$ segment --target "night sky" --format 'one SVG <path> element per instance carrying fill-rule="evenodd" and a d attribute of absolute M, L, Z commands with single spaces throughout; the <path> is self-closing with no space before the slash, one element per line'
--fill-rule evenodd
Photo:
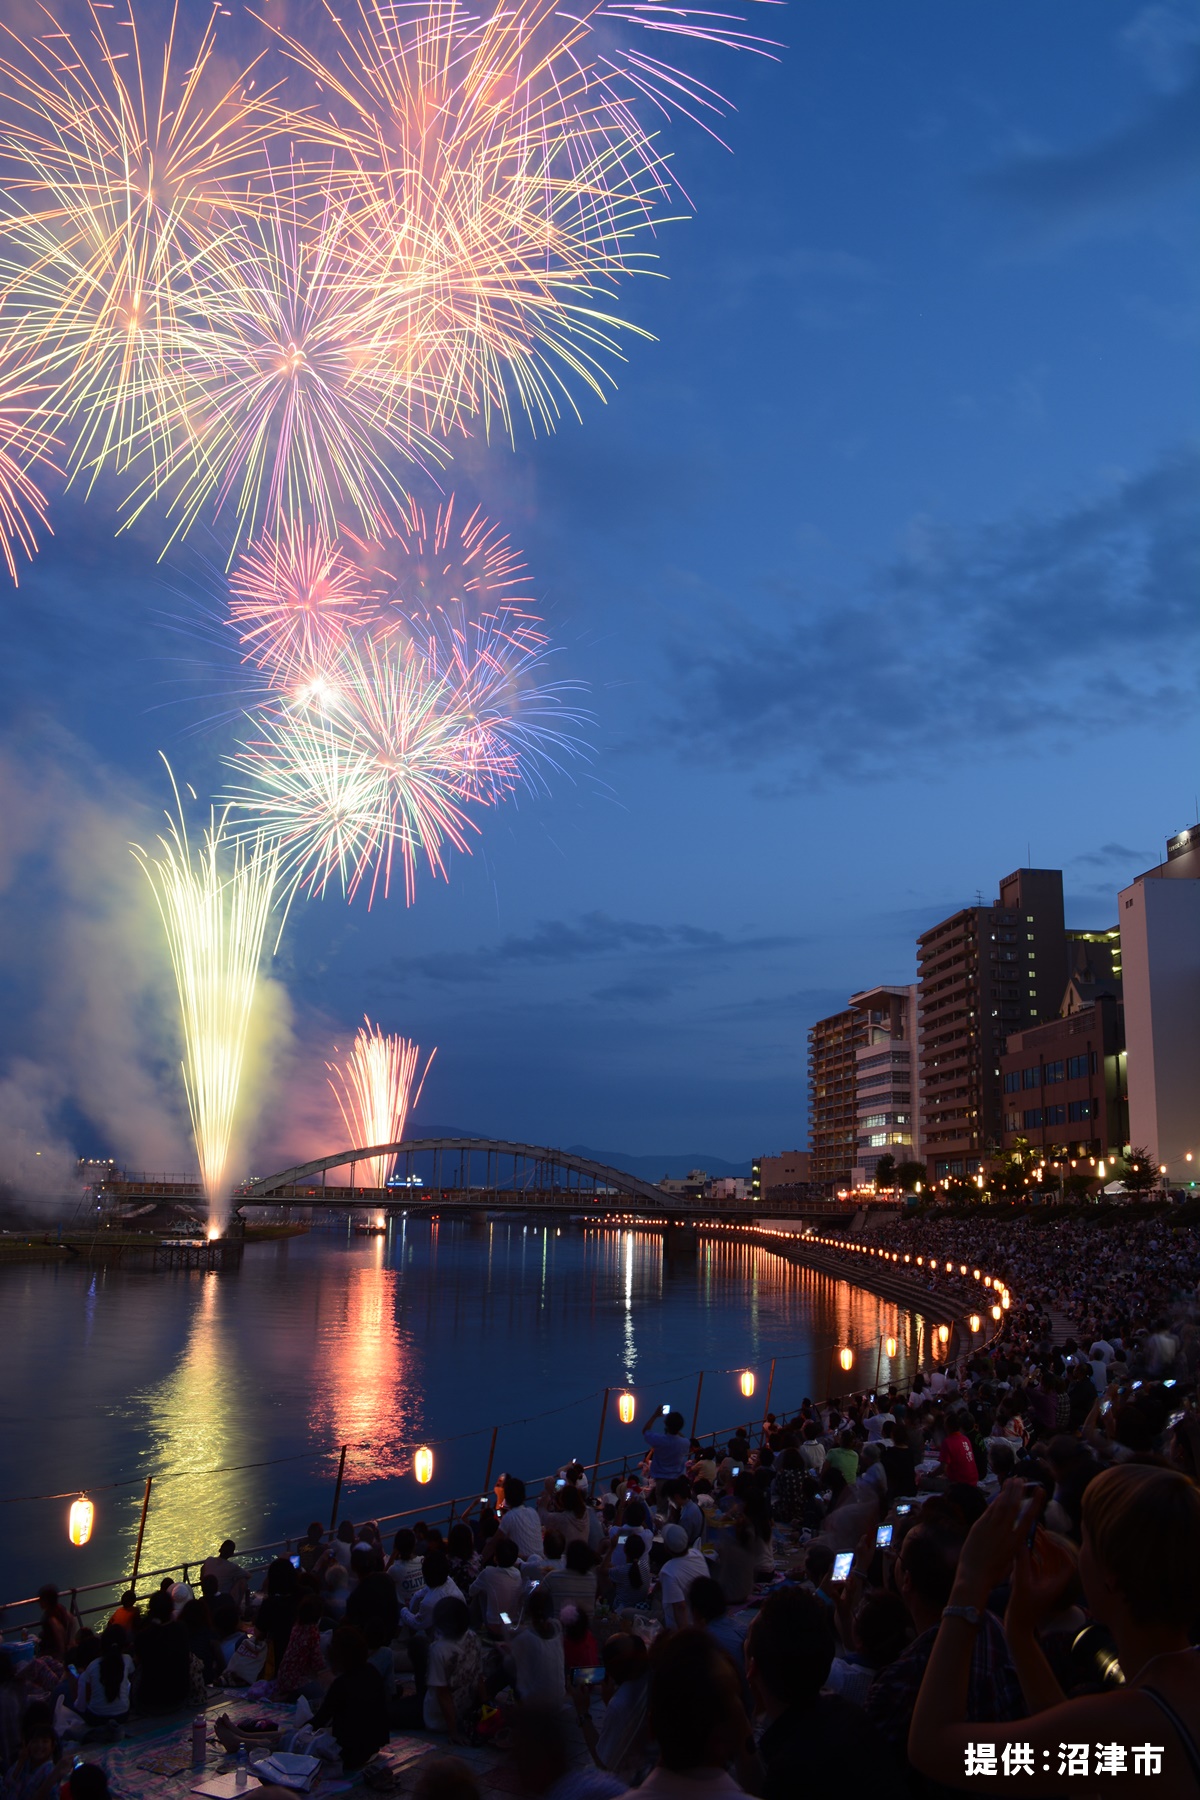
<path fill-rule="evenodd" d="M 1064 868 L 1070 924 L 1112 925 L 1116 891 L 1197 814 L 1198 448 L 1200 6 L 1084 0 L 857 0 L 756 9 L 757 27 L 787 41 L 780 61 L 704 53 L 690 62 L 734 101 L 724 150 L 686 122 L 668 135 L 695 217 L 659 233 L 662 274 L 626 290 L 627 314 L 658 341 L 631 338 L 608 405 L 587 397 L 553 439 L 462 445 L 446 485 L 482 501 L 521 547 L 556 644 L 555 676 L 584 685 L 589 752 L 538 793 L 482 818 L 475 853 L 420 886 L 416 904 L 315 901 L 293 911 L 275 967 L 274 1016 L 288 1015 L 254 1150 L 255 1163 L 334 1146 L 322 1112 L 323 1060 L 364 1014 L 439 1048 L 416 1122 L 617 1153 L 695 1152 L 734 1161 L 805 1142 L 806 1030 L 860 986 L 913 979 L 915 934 L 1025 862 Z M 219 788 L 238 709 L 237 661 L 219 623 L 221 547 L 197 534 L 159 565 L 153 522 L 114 541 L 112 496 L 55 498 L 55 535 L 5 606 L 4 715 L 0 748 L 0 1130 L 12 1159 L 48 1138 L 155 1167 L 185 1156 L 154 929 L 126 845 L 169 799 L 159 750 L 205 799 Z"/>

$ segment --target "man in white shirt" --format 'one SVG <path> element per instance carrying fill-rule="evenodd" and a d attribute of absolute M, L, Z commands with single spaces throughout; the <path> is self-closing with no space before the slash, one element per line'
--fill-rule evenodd
<path fill-rule="evenodd" d="M 659 1572 L 663 1617 L 668 1626 L 677 1629 L 686 1629 L 692 1623 L 687 1601 L 688 1591 L 693 1581 L 710 1575 L 708 1565 L 698 1547 L 689 1545 L 686 1530 L 679 1524 L 669 1524 L 663 1529 L 662 1542 L 668 1558 Z"/>
<path fill-rule="evenodd" d="M 542 1522 L 535 1508 L 526 1504 L 526 1490 L 524 1482 L 514 1476 L 505 1476 L 504 1484 L 505 1509 L 499 1521 L 499 1535 L 516 1542 L 519 1558 L 524 1559 L 540 1554 L 542 1547 Z"/>
<path fill-rule="evenodd" d="M 494 1562 L 484 1567 L 470 1586 L 469 1593 L 472 1598 L 479 1597 L 483 1603 L 486 1627 L 493 1635 L 503 1637 L 519 1617 L 523 1594 L 523 1579 L 517 1564 L 517 1548 L 513 1541 L 506 1539 L 497 1548 Z M 505 1613 L 509 1614 L 507 1620 L 501 1617 Z"/>
<path fill-rule="evenodd" d="M 439 1601 L 445 1598 L 465 1599 L 461 1591 L 450 1576 L 448 1561 L 442 1552 L 432 1552 L 423 1559 L 424 1586 L 413 1596 L 412 1605 L 401 1609 L 401 1619 L 411 1629 L 429 1636 L 432 1632 L 433 1613 Z"/>

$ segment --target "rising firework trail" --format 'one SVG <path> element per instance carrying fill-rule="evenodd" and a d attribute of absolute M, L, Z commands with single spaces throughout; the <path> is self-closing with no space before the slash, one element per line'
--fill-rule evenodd
<path fill-rule="evenodd" d="M 416 1072 L 421 1049 L 412 1041 L 397 1035 L 385 1034 L 365 1016 L 364 1027 L 358 1029 L 352 1048 L 340 1063 L 327 1063 L 332 1088 L 346 1129 L 354 1146 L 382 1145 L 402 1141 L 409 1112 L 417 1104 L 435 1052 L 431 1051 L 418 1080 Z M 368 1161 L 372 1186 L 382 1190 L 395 1167 L 395 1157 L 377 1157 Z"/>
<path fill-rule="evenodd" d="M 150 882 L 167 937 L 179 1003 L 184 1050 L 182 1069 L 204 1191 L 209 1205 L 211 1233 L 223 1227 L 230 1206 L 229 1159 L 248 1035 L 278 870 L 278 847 L 262 835 L 237 838 L 228 833 L 226 815 L 213 810 L 197 847 L 189 839 L 183 806 L 172 776 L 177 808 L 155 850 L 131 847 Z"/>

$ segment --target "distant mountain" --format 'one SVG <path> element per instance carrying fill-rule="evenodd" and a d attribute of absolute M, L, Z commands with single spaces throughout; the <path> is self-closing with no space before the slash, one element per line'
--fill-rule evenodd
<path fill-rule="evenodd" d="M 750 1173 L 750 1159 L 740 1162 L 732 1162 L 708 1153 L 698 1152 L 694 1153 L 634 1155 L 619 1151 L 594 1149 L 588 1146 L 576 1144 L 565 1147 L 572 1154 L 604 1164 L 651 1181 L 661 1180 L 665 1176 L 672 1179 L 683 1179 L 694 1169 L 705 1170 L 709 1176 L 748 1177 Z"/>

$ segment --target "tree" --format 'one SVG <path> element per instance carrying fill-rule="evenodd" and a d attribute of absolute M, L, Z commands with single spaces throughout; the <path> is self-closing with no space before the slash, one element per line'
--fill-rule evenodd
<path fill-rule="evenodd" d="M 1155 1185 L 1157 1178 L 1157 1169 L 1149 1150 L 1144 1147 L 1131 1146 L 1127 1156 L 1122 1160 L 1121 1177 L 1127 1190 L 1138 1195 L 1146 1193 Z"/>
<path fill-rule="evenodd" d="M 918 1181 L 924 1187 L 927 1182 L 927 1167 L 922 1161 L 904 1161 L 896 1165 L 894 1178 L 897 1186 L 906 1193 L 915 1191 Z"/>
<path fill-rule="evenodd" d="M 877 1190 L 889 1188 L 894 1184 L 896 1177 L 896 1160 L 893 1154 L 885 1153 L 877 1162 L 874 1173 L 874 1180 Z"/>

